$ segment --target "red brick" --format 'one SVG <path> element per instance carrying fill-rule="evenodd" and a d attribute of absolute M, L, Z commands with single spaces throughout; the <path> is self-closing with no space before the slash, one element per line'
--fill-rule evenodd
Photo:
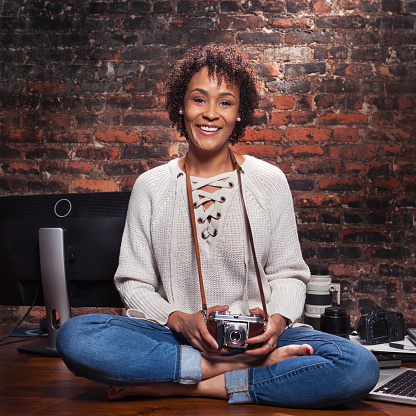
<path fill-rule="evenodd" d="M 39 163 L 32 162 L 28 161 L 20 161 L 18 162 L 13 162 L 9 164 L 7 168 L 4 165 L 3 169 L 6 173 L 10 173 L 14 174 L 18 173 L 23 174 L 39 174 L 40 172 L 40 167 Z"/>
<path fill-rule="evenodd" d="M 123 179 L 121 186 L 121 190 L 124 191 L 131 191 L 136 181 L 137 177 L 136 175 L 135 177 L 131 178 Z"/>
<path fill-rule="evenodd" d="M 321 146 L 315 145 L 300 145 L 296 146 L 287 147 L 279 146 L 278 151 L 278 156 L 287 156 L 304 157 L 323 156 L 324 152 Z"/>
<path fill-rule="evenodd" d="M 132 143 L 136 143 L 139 139 L 139 131 L 133 131 L 127 132 L 129 131 L 111 130 L 97 130 L 94 134 L 98 140 L 105 142 L 109 142 Z"/>
<path fill-rule="evenodd" d="M 271 121 L 270 121 L 272 125 L 285 125 L 291 123 L 291 116 L 289 112 L 272 112 L 271 117 Z"/>
<path fill-rule="evenodd" d="M 304 224 L 310 224 L 317 223 L 319 220 L 319 215 L 314 213 L 308 212 L 300 212 L 302 213 L 298 213 L 297 218 L 299 223 Z"/>
<path fill-rule="evenodd" d="M 67 170 L 73 174 L 85 174 L 90 173 L 93 171 L 93 167 L 91 163 L 78 161 L 71 161 L 68 165 L 68 166 Z"/>
<path fill-rule="evenodd" d="M 320 95 L 316 97 L 315 98 L 315 103 L 316 107 L 321 108 L 328 108 L 333 106 L 335 101 L 334 96 L 335 95 Z"/>
<path fill-rule="evenodd" d="M 88 143 L 92 141 L 92 134 L 90 130 L 84 129 L 71 129 L 63 131 L 61 130 L 56 131 L 48 132 L 48 140 L 52 142 L 69 143 Z"/>
<path fill-rule="evenodd" d="M 358 124 L 363 124 L 368 122 L 367 118 L 364 114 L 356 113 L 336 113 L 328 112 L 323 116 L 319 118 L 320 123 L 327 125 Z"/>
<path fill-rule="evenodd" d="M 238 144 L 232 147 L 235 151 L 243 155 L 250 155 L 261 158 L 275 158 L 276 154 L 276 150 L 275 146 L 271 145 L 253 144 L 255 145 L 245 144 Z"/>
<path fill-rule="evenodd" d="M 398 156 L 402 154 L 403 150 L 403 146 L 398 144 L 396 145 L 384 145 L 383 147 L 384 155 L 387 156 Z"/>
<path fill-rule="evenodd" d="M 168 114 L 165 112 L 138 112 L 136 113 L 126 113 L 124 116 L 124 124 L 128 126 L 145 126 L 170 127 L 171 124 L 169 120 Z"/>
<path fill-rule="evenodd" d="M 147 96 L 149 97 L 135 97 L 132 102 L 133 108 L 137 109 L 152 108 L 156 107 L 158 105 L 158 101 L 156 97 L 152 96 Z"/>
<path fill-rule="evenodd" d="M 280 141 L 282 136 L 282 131 L 280 130 L 264 129 L 248 129 L 245 133 L 243 140 L 246 141 L 256 141 L 275 142 Z"/>
<path fill-rule="evenodd" d="M 258 29 L 264 27 L 266 23 L 261 17 L 253 16 L 248 16 L 242 17 L 229 15 L 221 17 L 219 24 L 219 29 L 228 29 L 241 30 L 245 29 L 252 28 Z"/>
<path fill-rule="evenodd" d="M 51 113 L 47 113 L 40 117 L 40 119 L 44 121 L 46 124 L 54 129 L 59 128 L 70 128 L 74 122 L 75 116 L 74 114 L 63 114 Z"/>
<path fill-rule="evenodd" d="M 347 265 L 345 264 L 333 264 L 329 266 L 329 270 L 331 274 L 335 277 L 346 277 L 350 279 L 359 277 L 367 275 L 371 272 L 373 266 L 369 265 L 364 265 L 360 263 L 358 264 Z"/>
<path fill-rule="evenodd" d="M 90 146 L 80 146 L 82 147 L 77 147 L 74 151 L 77 158 L 93 160 L 113 160 L 119 157 L 119 147 L 112 147 L 106 146 L 102 147 Z"/>
<path fill-rule="evenodd" d="M 280 65 L 275 63 L 261 63 L 263 64 L 258 64 L 254 65 L 255 73 L 256 71 L 257 76 L 263 77 L 274 76 L 276 77 L 280 75 L 282 71 Z"/>
<path fill-rule="evenodd" d="M 363 202 L 363 198 L 362 196 L 354 195 L 345 195 L 343 199 L 343 204 L 348 206 L 349 207 L 353 206 L 354 207 L 358 207 L 362 206 Z"/>
<path fill-rule="evenodd" d="M 295 101 L 294 97 L 288 96 L 274 96 L 273 99 L 273 105 L 276 109 L 280 110 L 284 110 L 291 109 L 295 106 Z"/>
<path fill-rule="evenodd" d="M 109 180 L 84 179 L 83 179 L 78 179 L 74 181 L 72 188 L 73 188 L 73 192 L 110 192 L 117 191 L 118 185 L 117 187 L 117 182 Z"/>
<path fill-rule="evenodd" d="M 46 160 L 56 160 L 65 159 L 69 158 L 70 148 L 65 146 L 57 146 L 47 145 L 43 146 L 41 145 L 39 146 L 27 147 L 24 149 L 25 153 L 25 158 L 33 160 L 41 159 Z"/>
<path fill-rule="evenodd" d="M 398 105 L 400 110 L 412 109 L 416 108 L 416 97 L 399 97 L 398 100 Z"/>
<path fill-rule="evenodd" d="M 10 129 L 9 132 L 10 141 L 11 143 L 18 142 L 25 142 L 27 143 L 40 142 L 43 136 L 43 130 L 35 129 Z M 4 142 L 8 142 L 8 140 L 4 140 Z"/>
<path fill-rule="evenodd" d="M 372 121 L 374 125 L 392 125 L 394 121 L 394 117 L 393 113 L 389 112 L 377 112 L 379 113 L 374 113 L 372 116 Z"/>
<path fill-rule="evenodd" d="M 289 174 L 291 172 L 291 168 L 292 166 L 290 162 L 281 162 L 277 165 L 285 174 Z"/>
<path fill-rule="evenodd" d="M 285 136 L 287 140 L 294 141 L 329 141 L 331 138 L 332 129 L 315 128 L 311 128 L 295 127 L 297 128 L 288 127 L 285 132 Z"/>
<path fill-rule="evenodd" d="M 380 229 L 358 229 L 356 230 L 341 230 L 341 241 L 346 242 L 354 241 L 355 242 L 366 243 L 370 243 L 370 244 L 389 241 L 389 238 L 385 231 Z"/>
<path fill-rule="evenodd" d="M 345 75 L 351 75 L 349 76 L 360 77 L 367 76 L 372 73 L 371 66 L 364 64 L 349 64 L 345 69 Z"/>
<path fill-rule="evenodd" d="M 272 112 L 271 117 L 271 124 L 276 125 L 299 124 L 303 125 L 311 121 L 315 118 L 315 113 L 309 112 L 300 112 L 293 111 L 289 112 Z"/>
<path fill-rule="evenodd" d="M 69 91 L 69 87 L 65 83 L 61 82 L 60 83 L 47 81 L 43 82 L 35 82 L 29 81 L 27 84 L 27 89 L 39 92 L 54 93 L 61 92 L 65 92 Z"/>
<path fill-rule="evenodd" d="M 377 156 L 377 152 L 378 150 L 376 145 L 360 145 L 356 145 L 334 146 L 329 149 L 329 157 L 337 159 L 343 159 L 347 158 L 352 159 L 369 159 L 373 158 Z"/>
<path fill-rule="evenodd" d="M 366 176 L 370 173 L 372 173 L 372 176 L 377 175 L 382 175 L 391 173 L 392 169 L 392 164 L 388 162 L 371 162 L 367 161 L 365 162 L 357 161 L 345 164 L 345 172 L 351 175 L 356 176 Z"/>
<path fill-rule="evenodd" d="M 323 161 L 320 157 L 318 160 L 307 161 L 302 161 L 296 162 L 295 167 L 295 171 L 300 174 L 307 175 L 315 175 L 313 174 L 322 175 L 328 175 L 326 174 L 335 175 L 339 175 L 341 166 L 341 161 L 337 161 L 330 159 L 325 158 Z"/>
<path fill-rule="evenodd" d="M 403 142 L 408 140 L 411 136 L 412 135 L 408 132 L 401 129 L 394 129 L 384 128 L 381 130 L 374 130 L 371 135 L 372 140 L 380 141 L 381 142 L 385 141 L 384 137 L 386 136 L 393 140 L 400 142 Z"/>
<path fill-rule="evenodd" d="M 354 128 L 335 128 L 334 131 L 334 138 L 336 141 L 351 142 L 355 142 L 357 141 L 359 137 L 359 133 L 358 129 Z"/>
<path fill-rule="evenodd" d="M 397 179 L 393 178 L 392 178 L 388 180 L 380 178 L 375 178 L 373 182 L 375 187 L 375 188 L 392 190 L 390 191 L 396 190 L 400 187 L 400 183 Z"/>
<path fill-rule="evenodd" d="M 303 208 L 315 208 L 330 207 L 334 207 L 339 206 L 340 202 L 339 196 L 335 195 L 317 194 L 312 195 L 299 195 L 295 198 L 296 202 L 296 206 Z"/>
<path fill-rule="evenodd" d="M 403 124 L 414 126 L 416 125 L 416 116 L 414 113 L 410 113 L 400 112 L 397 118 L 398 123 Z"/>
<path fill-rule="evenodd" d="M 332 8 L 323 0 L 313 0 L 313 5 L 312 3 L 313 11 L 314 11 L 318 13 L 328 13 L 332 11 Z"/>
<path fill-rule="evenodd" d="M 362 180 L 353 178 L 324 178 L 319 180 L 319 188 L 323 190 L 338 191 L 359 191 L 363 189 L 364 183 Z"/>
<path fill-rule="evenodd" d="M 271 25 L 271 26 L 277 28 L 287 28 L 296 29 L 298 28 L 303 29 L 310 28 L 314 25 L 313 19 L 303 18 L 295 19 L 297 18 L 273 18 L 269 21 Z"/>
<path fill-rule="evenodd" d="M 408 173 L 416 176 L 416 161 L 411 162 L 403 161 L 398 161 L 397 164 L 397 168 L 398 172 Z"/>
<path fill-rule="evenodd" d="M 416 193 L 416 179 L 412 179 L 408 178 L 403 181 L 403 183 L 404 189 L 406 193 Z"/>

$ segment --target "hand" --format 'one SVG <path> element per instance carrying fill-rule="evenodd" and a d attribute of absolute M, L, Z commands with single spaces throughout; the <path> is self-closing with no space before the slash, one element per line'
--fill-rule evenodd
<path fill-rule="evenodd" d="M 274 314 L 268 318 L 266 329 L 264 333 L 258 336 L 250 338 L 247 341 L 248 344 L 258 344 L 256 343 L 265 344 L 260 347 L 252 350 L 248 350 L 244 353 L 253 357 L 262 358 L 266 356 L 276 348 L 277 342 L 278 339 L 283 332 L 288 323 L 288 319 L 279 314 Z M 258 314 L 263 320 L 265 315 L 263 310 L 259 308 L 254 309 L 249 311 L 253 314 Z"/>
<path fill-rule="evenodd" d="M 169 317 L 167 325 L 171 330 L 183 335 L 192 346 L 199 350 L 206 356 L 215 356 L 223 354 L 227 349 L 218 349 L 218 345 L 215 339 L 209 334 L 202 310 L 193 314 L 189 314 L 179 311 L 174 311 Z M 224 312 L 230 308 L 227 306 L 217 306 L 211 307 L 207 310 L 208 315 L 214 311 Z"/>

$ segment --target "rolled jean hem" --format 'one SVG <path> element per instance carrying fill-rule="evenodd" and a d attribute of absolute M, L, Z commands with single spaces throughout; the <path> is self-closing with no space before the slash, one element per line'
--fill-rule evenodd
<path fill-rule="evenodd" d="M 226 390 L 229 397 L 228 404 L 250 404 L 254 402 L 249 390 L 249 372 L 248 368 L 243 370 L 236 370 L 229 372 L 225 372 L 225 380 Z"/>
<path fill-rule="evenodd" d="M 199 351 L 189 346 L 185 345 L 180 345 L 180 360 L 179 383 L 182 384 L 195 384 L 201 381 L 202 376 L 201 355 Z"/>

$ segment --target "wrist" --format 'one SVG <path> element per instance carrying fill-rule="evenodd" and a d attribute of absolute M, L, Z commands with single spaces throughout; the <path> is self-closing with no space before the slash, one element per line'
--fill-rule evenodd
<path fill-rule="evenodd" d="M 285 317 L 278 313 L 274 314 L 269 317 L 272 318 L 276 325 L 281 326 L 284 328 L 289 325 L 289 319 Z"/>
<path fill-rule="evenodd" d="M 174 311 L 169 315 L 168 320 L 166 324 L 167 327 L 173 331 L 178 332 L 180 332 L 181 324 L 183 320 L 183 315 L 185 315 L 185 313 L 180 311 Z"/>

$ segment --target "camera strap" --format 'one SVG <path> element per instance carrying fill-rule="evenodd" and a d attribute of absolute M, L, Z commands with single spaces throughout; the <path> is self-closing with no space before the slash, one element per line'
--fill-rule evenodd
<path fill-rule="evenodd" d="M 194 209 L 196 208 L 196 204 L 193 202 L 191 182 L 190 180 L 188 155 L 185 156 L 185 164 L 186 182 L 189 208 L 193 233 L 193 236 L 197 261 L 200 287 L 202 303 L 202 308 L 205 318 L 207 318 L 207 306 L 203 281 L 199 247 L 197 233 Z M 265 315 L 264 321 L 267 322 L 268 316 L 260 272 L 255 251 L 254 241 L 250 224 L 245 204 L 242 186 L 241 175 L 244 171 L 238 163 L 233 152 L 229 149 L 232 162 L 237 172 L 241 197 L 247 231 L 255 268 L 263 310 Z"/>

